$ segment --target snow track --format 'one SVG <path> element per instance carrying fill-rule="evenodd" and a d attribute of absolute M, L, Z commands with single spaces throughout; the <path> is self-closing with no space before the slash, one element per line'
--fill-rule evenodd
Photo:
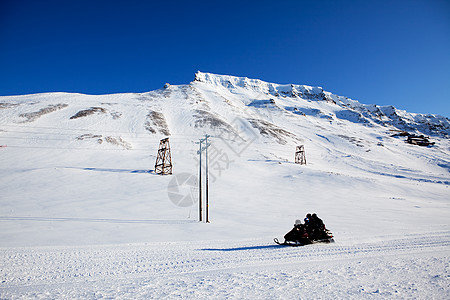
<path fill-rule="evenodd" d="M 143 297 L 210 297 L 223 298 L 237 296 L 247 298 L 253 295 L 251 289 L 260 297 L 283 297 L 289 295 L 295 296 L 295 291 L 307 299 L 307 291 L 312 279 L 318 284 L 328 283 L 324 291 L 332 294 L 314 295 L 326 298 L 333 296 L 382 296 L 393 295 L 419 298 L 424 295 L 449 296 L 449 268 L 450 232 L 436 232 L 428 235 L 412 235 L 402 239 L 353 245 L 329 244 L 319 244 L 300 247 L 289 247 L 269 244 L 258 240 L 231 242 L 189 242 L 71 247 L 4 248 L 0 250 L 1 278 L 0 298 L 11 298 L 15 296 L 51 298 L 67 297 L 82 298 L 124 297 L 131 296 Z M 413 276 L 419 281 L 408 282 L 409 289 L 400 284 L 403 271 L 410 271 L 415 268 L 420 271 Z M 287 291 L 277 291 L 280 287 L 292 285 L 291 280 L 299 281 Z M 369 279 L 374 290 L 367 294 Z M 384 293 L 379 291 L 387 284 L 391 286 Z M 337 294 L 335 288 L 346 281 Z M 351 276 L 353 271 L 353 281 L 346 277 Z"/>

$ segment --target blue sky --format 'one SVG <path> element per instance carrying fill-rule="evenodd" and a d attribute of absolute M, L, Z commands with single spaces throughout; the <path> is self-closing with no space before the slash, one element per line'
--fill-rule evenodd
<path fill-rule="evenodd" d="M 450 116 L 450 1 L 444 0 L 349 1 L 326 0 L 294 1 L 134 1 L 56 0 L 52 1 L 0 0 L 0 96 L 9 95 L 59 91 L 98 94 L 125 92 L 144 92 L 162 87 L 164 83 L 183 84 L 192 81 L 197 70 L 214 73 L 249 77 L 277 83 L 291 83 L 322 86 L 325 90 L 369 104 L 392 105 L 410 112 L 431 113 Z"/>

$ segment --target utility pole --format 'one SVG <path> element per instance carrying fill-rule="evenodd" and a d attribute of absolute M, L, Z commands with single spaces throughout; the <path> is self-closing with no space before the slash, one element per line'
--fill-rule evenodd
<path fill-rule="evenodd" d="M 204 140 L 200 139 L 200 141 L 196 144 L 199 144 L 199 151 L 197 152 L 199 155 L 199 222 L 203 221 L 202 220 L 202 155 L 201 157 L 202 149 L 202 144 Z"/>
<path fill-rule="evenodd" d="M 206 148 L 205 152 L 206 160 L 206 197 L 206 223 L 210 223 L 209 220 L 209 200 L 208 195 L 209 197 L 208 188 L 208 149 L 208 137 L 210 137 L 209 135 L 205 135 L 205 140 Z"/>
<path fill-rule="evenodd" d="M 199 149 L 197 152 L 199 155 L 199 221 L 202 221 L 202 212 L 203 214 L 202 207 L 202 158 L 201 154 L 205 149 L 206 163 L 206 167 L 205 171 L 206 175 L 206 207 L 205 211 L 206 215 L 206 223 L 209 223 L 209 192 L 208 188 L 209 184 L 208 179 L 209 175 L 208 174 L 208 150 L 207 150 L 210 145 L 209 143 L 208 145 L 208 138 L 212 136 L 209 135 L 205 135 L 205 138 L 201 139 L 196 143 L 199 144 Z M 203 148 L 202 146 L 203 142 L 206 144 Z"/>
<path fill-rule="evenodd" d="M 159 175 L 171 175 L 172 173 L 172 168 L 171 155 L 169 142 L 169 138 L 165 138 L 160 141 L 159 149 L 158 150 L 157 157 L 155 165 L 155 173 Z"/>

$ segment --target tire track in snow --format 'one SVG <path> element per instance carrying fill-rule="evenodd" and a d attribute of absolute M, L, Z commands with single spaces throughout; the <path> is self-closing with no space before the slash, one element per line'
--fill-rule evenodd
<path fill-rule="evenodd" d="M 147 278 L 223 270 L 258 267 L 318 261 L 333 261 L 339 259 L 353 259 L 411 253 L 419 253 L 450 249 L 450 232 L 443 232 L 427 235 L 414 235 L 407 239 L 368 243 L 353 245 L 325 244 L 318 244 L 301 247 L 290 247 L 274 245 L 255 245 L 256 241 L 250 242 L 246 241 L 229 243 L 225 242 L 202 242 L 210 246 L 214 245 L 223 247 L 208 248 L 200 247 L 193 243 L 184 243 L 94 246 L 90 247 L 59 247 L 7 248 L 0 249 L 0 289 L 17 288 L 24 286 L 66 284 L 110 280 L 141 278 Z"/>

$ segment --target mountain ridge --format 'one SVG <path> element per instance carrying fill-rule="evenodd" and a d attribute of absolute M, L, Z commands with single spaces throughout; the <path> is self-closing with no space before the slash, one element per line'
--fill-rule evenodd
<path fill-rule="evenodd" d="M 205 73 L 198 71 L 195 76 L 194 82 L 201 82 L 223 87 L 231 91 L 235 90 L 238 87 L 252 90 L 256 92 L 275 97 L 288 97 L 302 99 L 308 101 L 324 101 L 335 104 L 342 108 L 348 110 L 336 115 L 337 119 L 340 116 L 348 119 L 348 114 L 352 115 L 351 118 L 366 123 L 371 121 L 383 126 L 393 126 L 400 130 L 411 131 L 419 131 L 415 133 L 449 136 L 450 132 L 450 119 L 444 116 L 433 114 L 410 113 L 404 110 L 400 110 L 391 105 L 381 106 L 374 104 L 363 104 L 356 100 L 334 94 L 326 91 L 321 87 L 314 87 L 306 85 L 269 83 L 258 79 L 250 79 L 246 77 L 239 77 L 228 75 L 221 75 L 209 73 Z"/>
<path fill-rule="evenodd" d="M 446 137 L 450 136 L 450 119 L 444 116 L 432 114 L 410 113 L 404 110 L 400 110 L 391 105 L 381 106 L 374 104 L 363 104 L 358 101 L 326 91 L 321 87 L 314 87 L 306 85 L 269 83 L 258 79 L 253 79 L 228 75 L 222 75 L 197 71 L 193 81 L 188 84 L 177 86 L 184 90 L 183 98 L 201 100 L 201 95 L 195 87 L 202 84 L 233 95 L 245 93 L 248 99 L 241 99 L 245 106 L 264 107 L 276 106 L 282 110 L 296 115 L 328 119 L 330 121 L 340 121 L 344 120 L 369 126 L 377 125 L 390 128 L 394 130 L 407 131 L 412 133 Z M 81 97 L 85 100 L 89 98 L 119 98 L 134 95 L 145 98 L 166 97 L 175 86 L 167 85 L 159 89 L 143 93 L 123 93 L 99 95 L 89 95 L 78 93 L 66 93 L 62 92 L 9 96 L 0 96 L 0 109 L 9 108 L 13 105 L 30 101 L 46 100 L 48 98 L 66 98 Z M 318 107 L 313 103 L 324 102 L 332 106 Z M 229 95 L 221 95 L 226 99 Z M 211 108 L 206 107 L 206 112 Z M 237 106 L 242 106 L 240 102 Z"/>

